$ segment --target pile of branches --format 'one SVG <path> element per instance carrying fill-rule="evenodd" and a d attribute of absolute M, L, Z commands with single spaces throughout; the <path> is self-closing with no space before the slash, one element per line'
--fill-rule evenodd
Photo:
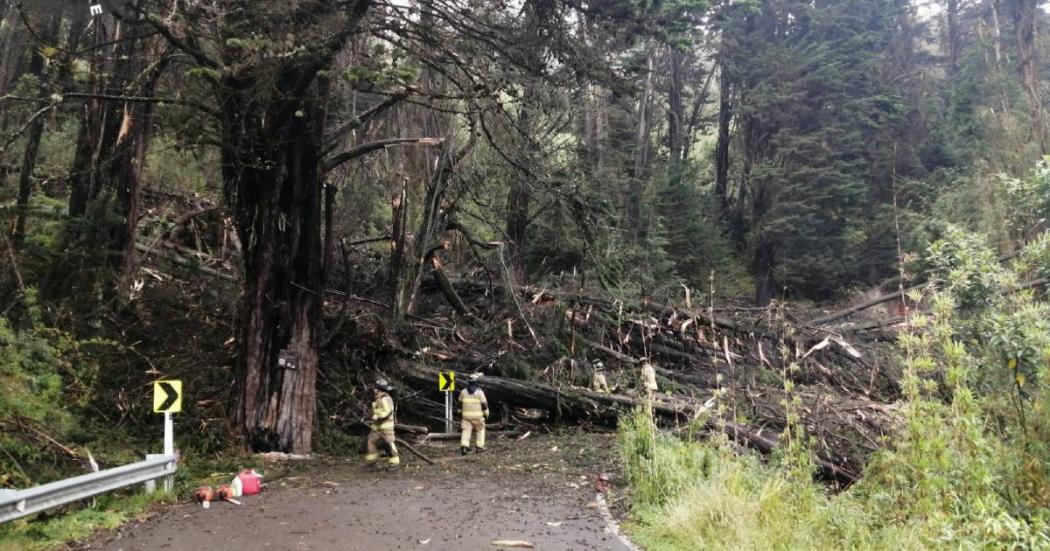
<path fill-rule="evenodd" d="M 401 355 L 394 370 L 401 382 L 418 392 L 432 391 L 438 371 L 486 372 L 485 388 L 491 400 L 506 406 L 544 410 L 552 420 L 615 426 L 619 415 L 639 404 L 638 369 L 643 362 L 654 364 L 662 387 L 653 411 L 670 426 L 702 426 L 705 431 L 723 431 L 737 443 L 765 454 L 776 449 L 792 406 L 816 444 L 814 459 L 822 476 L 839 483 L 853 483 L 870 454 L 881 447 L 893 430 L 898 373 L 892 347 L 801 321 L 814 315 L 777 305 L 770 308 L 693 308 L 687 296 L 684 306 L 626 301 L 574 291 L 531 287 L 495 288 L 459 280 L 452 285 L 470 309 L 472 316 L 419 320 L 419 342 L 416 350 Z M 589 362 L 601 358 L 609 370 L 613 393 L 596 393 L 586 388 L 591 372 Z M 506 366 L 524 358 L 532 362 L 533 374 L 523 379 L 518 372 L 508 377 Z M 534 365 L 538 357 L 547 365 Z"/>

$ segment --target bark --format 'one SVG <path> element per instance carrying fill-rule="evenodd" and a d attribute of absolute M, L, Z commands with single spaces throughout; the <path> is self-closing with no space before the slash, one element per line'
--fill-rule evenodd
<path fill-rule="evenodd" d="M 728 219 L 730 210 L 729 190 L 730 144 L 731 138 L 730 129 L 733 118 L 732 87 L 726 68 L 726 61 L 719 61 L 719 110 L 717 139 L 715 151 L 716 178 L 715 185 L 715 191 L 718 198 L 723 219 Z"/>
<path fill-rule="evenodd" d="M 527 234 L 531 193 L 530 184 L 525 174 L 518 173 L 511 178 L 507 201 L 506 235 L 510 243 L 510 265 L 515 279 L 521 283 L 526 283 Z M 525 50 L 525 63 L 535 71 L 542 71 L 542 61 L 541 57 L 544 52 L 540 27 L 542 23 L 540 14 L 544 9 L 540 2 L 529 0 L 524 5 L 527 29 L 524 37 L 527 42 Z M 537 106 L 537 95 L 536 84 L 530 79 L 523 83 L 522 104 L 516 124 L 516 132 L 525 137 L 526 142 L 522 149 L 527 155 L 533 147 L 528 142 L 535 133 L 531 110 Z"/>
<path fill-rule="evenodd" d="M 771 207 L 770 190 L 766 188 L 766 182 L 758 182 L 752 192 L 752 207 L 751 218 L 754 229 L 750 267 L 751 274 L 755 282 L 755 301 L 758 306 L 765 306 L 775 297 L 777 289 L 774 274 L 776 263 L 776 238 L 764 226 Z"/>
<path fill-rule="evenodd" d="M 438 283 L 442 293 L 446 298 L 452 307 L 461 315 L 469 315 L 469 309 L 455 290 L 444 271 L 440 260 L 436 253 L 431 259 L 434 276 Z"/>
<path fill-rule="evenodd" d="M 949 75 L 954 75 L 958 72 L 961 43 L 961 33 L 959 25 L 959 0 L 946 0 L 947 38 L 946 45 L 948 64 L 948 71 Z"/>
<path fill-rule="evenodd" d="M 126 102 L 123 106 L 123 118 L 117 139 L 113 162 L 115 170 L 113 178 L 117 191 L 119 212 L 124 222 L 115 228 L 112 249 L 118 252 L 118 280 L 122 296 L 126 296 L 135 265 L 135 241 L 140 214 L 139 209 L 142 190 L 142 175 L 151 134 L 152 122 L 155 104 L 150 102 Z M 169 58 L 161 50 L 161 42 L 154 40 L 146 59 L 156 61 L 145 76 L 145 82 L 129 87 L 140 97 L 153 97 Z M 129 42 L 128 51 L 148 49 L 135 46 L 136 42 Z"/>
<path fill-rule="evenodd" d="M 997 70 L 1002 66 L 1003 50 L 1001 27 L 999 17 L 999 11 L 998 4 L 999 0 L 987 0 L 988 5 L 992 20 L 993 43 L 995 58 L 995 67 Z"/>
<path fill-rule="evenodd" d="M 1038 87 L 1038 75 L 1039 71 L 1036 40 L 1037 31 L 1036 27 L 1037 21 L 1038 2 L 1034 0 L 1010 0 L 1010 6 L 1015 27 L 1018 55 L 1018 69 L 1029 105 L 1032 137 L 1038 142 L 1040 155 L 1045 155 L 1047 151 L 1047 144 L 1046 127 L 1042 105 Z"/>
<path fill-rule="evenodd" d="M 445 141 L 441 151 L 437 169 L 428 181 L 418 229 L 410 240 L 407 235 L 407 190 L 403 188 L 400 197 L 394 200 L 394 225 L 391 261 L 391 288 L 392 292 L 390 326 L 395 333 L 402 329 L 406 317 L 413 313 L 426 266 L 432 261 L 433 254 L 444 245 L 437 241 L 448 227 L 449 217 L 452 213 L 451 207 L 445 204 L 445 199 L 458 164 L 475 145 L 479 136 L 472 125 L 468 141 L 457 151 L 449 139 Z"/>
<path fill-rule="evenodd" d="M 506 228 L 507 236 L 512 245 L 512 254 L 510 260 L 510 264 L 516 279 L 519 283 L 526 283 L 527 227 L 528 229 L 530 196 L 529 184 L 521 174 L 511 180 L 508 198 L 508 212 Z M 528 117 L 523 115 L 522 120 L 527 123 Z"/>
<path fill-rule="evenodd" d="M 0 14 L 0 95 L 7 93 L 10 87 L 18 78 L 22 69 L 24 48 L 25 34 L 16 10 L 9 3 L 5 3 L 5 7 Z M 0 133 L 7 131 L 8 119 L 6 106 L 0 106 Z"/>
<path fill-rule="evenodd" d="M 241 299 L 238 342 L 238 361 L 240 400 L 237 417 L 249 445 L 255 450 L 272 449 L 307 454 L 311 448 L 320 342 L 323 335 L 322 317 L 321 158 L 322 116 L 318 105 L 289 94 L 305 76 L 299 71 L 288 68 L 275 81 L 287 101 L 299 101 L 303 116 L 282 116 L 289 108 L 281 98 L 258 104 L 253 87 L 231 79 L 219 90 L 222 113 L 224 190 L 243 248 L 244 291 Z M 278 366 L 278 356 L 283 349 L 295 357 L 294 369 Z M 271 159 L 272 163 L 259 163 L 257 159 Z"/>
<path fill-rule="evenodd" d="M 646 73 L 646 78 L 642 93 L 638 100 L 638 105 L 636 113 L 637 125 L 634 140 L 634 157 L 633 166 L 628 181 L 628 189 L 625 212 L 627 226 L 636 240 L 642 237 L 641 205 L 643 192 L 643 180 L 647 177 L 651 146 L 650 139 L 651 129 L 649 124 L 651 116 L 650 110 L 654 86 L 655 70 L 655 48 L 650 48 L 647 58 Z"/>
<path fill-rule="evenodd" d="M 683 101 L 683 77 L 685 53 L 672 45 L 669 49 L 670 80 L 668 92 L 668 144 L 670 152 L 670 159 L 673 166 L 679 164 L 685 159 L 685 128 L 687 124 Z"/>
<path fill-rule="evenodd" d="M 40 143 L 43 135 L 46 117 L 41 116 L 32 121 L 26 137 L 26 142 L 20 169 L 16 217 L 12 239 L 17 244 L 22 242 L 25 236 L 27 211 L 33 185 L 32 177 L 36 166 Z M 38 91 L 38 97 L 44 98 L 49 95 L 50 88 L 49 75 L 45 74 L 47 61 L 41 52 L 41 48 L 50 44 L 42 44 L 34 48 L 29 68 L 29 74 L 35 77 L 39 82 Z M 62 9 L 52 14 L 45 34 L 43 38 L 49 42 L 57 42 L 59 30 L 62 19 Z"/>
<path fill-rule="evenodd" d="M 333 268 L 334 256 L 334 243 L 335 239 L 334 222 L 334 216 L 336 196 L 338 192 L 338 188 L 333 183 L 327 183 L 324 187 L 324 233 L 323 265 L 322 272 L 325 286 L 330 279 Z"/>
<path fill-rule="evenodd" d="M 100 164 L 102 153 L 110 151 L 116 136 L 112 122 L 116 115 L 116 104 L 95 97 L 85 101 L 81 107 L 79 126 L 70 176 L 69 216 L 74 219 L 80 218 L 87 214 L 89 202 L 98 196 L 101 190 L 102 173 Z M 107 16 L 96 17 L 92 28 L 94 32 L 90 77 L 91 93 L 96 96 L 104 94 L 109 86 L 110 74 L 113 70 L 107 49 L 100 46 L 116 38 L 115 23 Z"/>

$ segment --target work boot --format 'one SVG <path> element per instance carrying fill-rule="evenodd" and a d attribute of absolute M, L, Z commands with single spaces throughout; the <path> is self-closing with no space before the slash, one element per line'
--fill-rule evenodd
<path fill-rule="evenodd" d="M 461 446 L 460 451 L 461 451 L 461 455 L 467 455 L 469 450 L 469 448 L 465 446 Z"/>
<path fill-rule="evenodd" d="M 485 451 L 485 448 L 483 447 L 475 447 L 475 453 L 481 453 Z"/>

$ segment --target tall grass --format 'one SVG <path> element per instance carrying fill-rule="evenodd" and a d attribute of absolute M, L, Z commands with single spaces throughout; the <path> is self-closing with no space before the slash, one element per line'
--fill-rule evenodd
<path fill-rule="evenodd" d="M 799 425 L 789 422 L 790 446 L 767 464 L 752 454 L 736 455 L 723 438 L 684 441 L 659 431 L 644 408 L 620 424 L 619 439 L 630 496 L 631 514 L 627 527 L 639 543 L 652 550 L 743 549 L 1050 549 L 1050 382 L 1050 303 L 1036 295 L 1011 291 L 1016 282 L 1047 268 L 1049 255 L 1040 254 L 1047 241 L 1037 240 L 1026 264 L 1003 269 L 982 240 L 960 234 L 950 242 L 931 246 L 930 259 L 942 268 L 943 290 L 924 300 L 933 311 L 915 317 L 900 343 L 904 368 L 900 431 L 894 436 L 894 447 L 874 454 L 860 482 L 845 491 L 832 493 L 808 476 Z"/>
<path fill-rule="evenodd" d="M 627 528 L 635 540 L 645 548 L 654 551 L 710 549 L 827 549 L 850 548 L 871 549 L 888 548 L 917 549 L 923 547 L 923 539 L 914 532 L 895 526 L 880 527 L 861 505 L 846 495 L 829 495 L 818 485 L 798 476 L 792 470 L 764 464 L 754 455 L 737 455 L 723 439 L 716 438 L 706 441 L 686 441 L 660 433 L 645 410 L 640 410 L 621 424 L 619 434 L 625 473 L 629 484 L 632 513 Z"/>

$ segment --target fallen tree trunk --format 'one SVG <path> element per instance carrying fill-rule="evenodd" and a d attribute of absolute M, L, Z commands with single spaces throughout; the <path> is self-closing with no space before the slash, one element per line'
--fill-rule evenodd
<path fill-rule="evenodd" d="M 554 413 L 556 419 L 570 421 L 588 420 L 614 426 L 623 410 L 641 405 L 641 400 L 627 395 L 598 393 L 578 388 L 559 388 L 544 384 L 487 375 L 483 380 L 482 385 L 490 401 L 516 406 L 545 409 Z M 735 441 L 768 455 L 777 447 L 777 440 L 735 422 L 711 417 L 705 421 L 704 426 L 708 431 L 721 431 Z M 707 412 L 706 408 L 698 407 L 684 400 L 661 400 L 652 405 L 656 415 L 679 422 L 689 421 Z M 439 370 L 413 363 L 401 363 L 400 374 L 406 382 L 430 389 L 438 376 Z M 822 477 L 843 484 L 852 484 L 859 476 L 851 469 L 818 456 L 813 459 Z M 467 376 L 466 372 L 457 374 L 457 378 Z"/>
<path fill-rule="evenodd" d="M 411 445 L 399 437 L 395 439 L 396 444 L 405 448 L 411 453 L 417 457 L 421 459 L 430 465 L 435 465 L 435 462 L 431 459 L 417 450 Z"/>
<path fill-rule="evenodd" d="M 430 433 L 425 436 L 424 441 L 452 441 L 459 440 L 461 436 L 461 432 L 453 432 L 449 433 Z M 522 431 L 514 430 L 509 431 L 486 431 L 486 436 L 489 437 L 503 436 L 507 437 L 520 435 Z"/>

